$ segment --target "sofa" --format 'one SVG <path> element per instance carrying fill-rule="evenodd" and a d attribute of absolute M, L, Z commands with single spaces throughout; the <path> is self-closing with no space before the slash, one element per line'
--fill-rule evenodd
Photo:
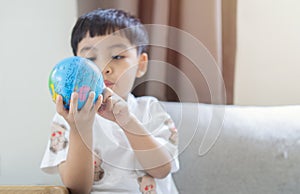
<path fill-rule="evenodd" d="M 270 194 L 291 194 L 300 193 L 300 106 L 296 105 L 286 106 L 255 106 L 215 105 L 196 103 L 188 103 L 162 102 L 162 106 L 170 113 L 178 128 L 180 140 L 179 145 L 179 152 L 180 170 L 173 175 L 179 191 L 183 194 Z M 49 180 L 42 182 L 43 186 L 25 186 L 0 186 L 0 193 L 23 193 L 59 193 L 63 194 L 68 193 L 67 189 L 61 186 L 55 185 L 59 176 L 55 176 L 50 182 Z M 37 153 L 39 156 L 43 153 Z"/>
<path fill-rule="evenodd" d="M 245 106 L 196 104 L 188 103 L 179 104 L 177 103 L 164 103 L 165 107 L 172 116 L 176 123 L 180 132 L 179 157 L 181 169 L 178 173 L 174 174 L 175 180 L 180 193 L 188 194 L 293 194 L 300 193 L 300 106 L 255 106 Z"/>

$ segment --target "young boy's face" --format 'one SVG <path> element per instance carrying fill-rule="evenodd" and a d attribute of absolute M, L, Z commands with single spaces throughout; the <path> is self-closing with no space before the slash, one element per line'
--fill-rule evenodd
<path fill-rule="evenodd" d="M 131 45 L 128 39 L 122 36 L 115 34 L 112 35 L 96 36 L 92 38 L 88 35 L 80 41 L 78 45 L 77 56 L 87 58 L 95 62 L 101 70 L 103 75 L 104 81 L 106 86 L 110 88 L 117 94 L 123 98 L 126 99 L 133 86 L 135 78 L 143 76 L 147 69 L 148 55 L 145 53 L 138 55 L 135 47 Z"/>

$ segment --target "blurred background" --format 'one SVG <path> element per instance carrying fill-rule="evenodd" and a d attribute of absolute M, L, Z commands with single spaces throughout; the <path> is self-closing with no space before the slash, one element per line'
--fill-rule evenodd
<path fill-rule="evenodd" d="M 157 46 L 151 46 L 149 52 L 152 61 L 147 75 L 149 79 L 159 73 L 161 82 L 154 80 L 137 84 L 133 91 L 137 95 L 151 95 L 165 101 L 174 101 L 264 106 L 277 105 L 291 105 L 300 103 L 300 57 L 298 53 L 300 49 L 300 1 L 294 0 L 277 1 L 269 0 L 240 1 L 236 0 L 83 0 L 72 1 L 50 0 L 41 1 L 37 0 L 14 0 L 8 1 L 0 0 L 0 54 L 1 58 L 0 81 L 0 100 L 1 104 L 0 117 L 0 184 L 60 184 L 58 177 L 44 174 L 40 171 L 39 167 L 50 132 L 50 123 L 55 110 L 48 89 L 48 75 L 55 64 L 63 58 L 71 56 L 70 37 L 71 30 L 78 16 L 96 8 L 114 8 L 123 9 L 139 17 L 144 24 L 160 24 L 175 27 L 190 35 L 191 39 L 204 46 L 211 57 L 210 61 L 200 61 L 201 65 L 208 65 L 213 61 L 219 72 L 212 72 L 212 76 L 223 75 L 214 79 L 213 95 L 217 96 L 216 100 L 212 102 L 212 89 L 208 84 L 208 75 L 199 68 L 199 64 L 187 57 L 187 53 L 181 53 L 174 50 Z M 180 48 L 190 42 L 184 42 L 178 37 L 153 33 L 149 37 L 162 36 L 163 41 L 173 43 Z M 196 93 L 196 98 L 192 97 L 184 83 L 179 78 L 181 72 L 186 77 Z M 160 66 L 161 62 L 169 64 L 178 71 L 174 72 Z M 172 86 L 165 83 L 172 83 Z"/>

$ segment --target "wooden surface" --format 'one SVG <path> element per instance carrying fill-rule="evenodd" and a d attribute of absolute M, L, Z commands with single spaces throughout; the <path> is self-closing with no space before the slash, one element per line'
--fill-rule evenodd
<path fill-rule="evenodd" d="M 66 187 L 60 186 L 0 186 L 0 194 L 69 194 L 69 193 Z"/>

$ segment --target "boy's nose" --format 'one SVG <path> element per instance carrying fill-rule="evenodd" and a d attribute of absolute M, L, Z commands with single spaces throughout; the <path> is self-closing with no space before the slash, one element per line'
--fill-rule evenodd
<path fill-rule="evenodd" d="M 104 75 L 108 75 L 112 73 L 112 71 L 111 66 L 110 68 L 108 64 L 103 70 L 102 72 Z"/>

